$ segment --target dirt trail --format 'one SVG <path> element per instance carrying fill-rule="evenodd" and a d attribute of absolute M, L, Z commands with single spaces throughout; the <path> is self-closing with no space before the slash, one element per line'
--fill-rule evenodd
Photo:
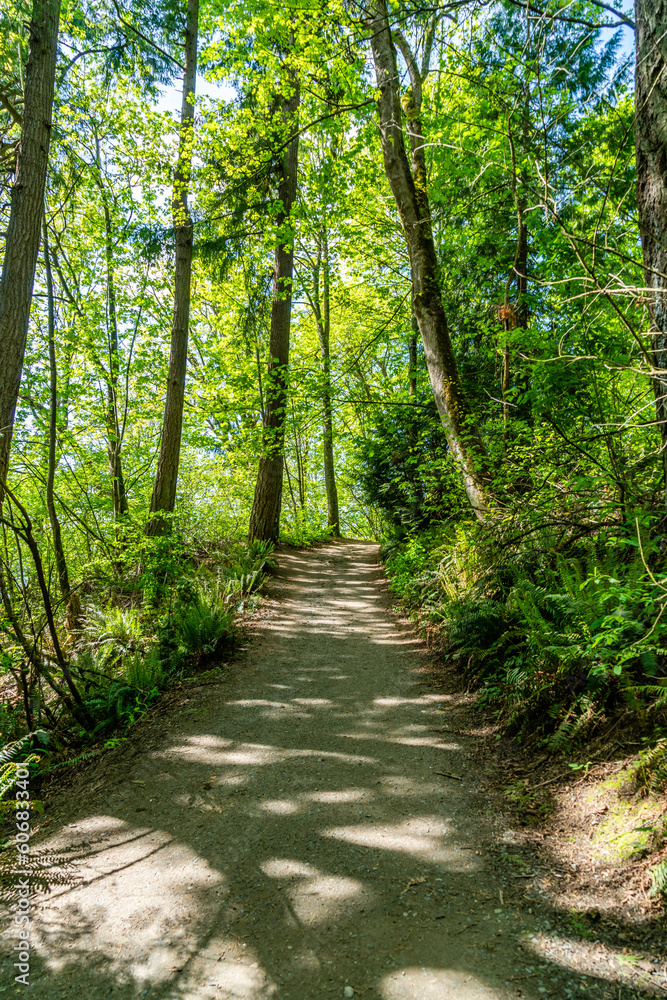
<path fill-rule="evenodd" d="M 51 848 L 74 850 L 83 882 L 39 898 L 34 915 L 30 995 L 37 1000 L 76 996 L 84 1000 L 149 997 L 164 1000 L 314 1000 L 358 994 L 369 1000 L 479 1000 L 606 995 L 588 991 L 561 966 L 543 962 L 519 941 L 518 917 L 505 902 L 486 861 L 487 819 L 463 741 L 441 731 L 444 710 L 455 698 L 426 686 L 419 640 L 391 615 L 375 545 L 342 542 L 312 551 L 284 553 L 265 613 L 244 656 L 224 683 L 189 693 L 141 738 L 114 753 L 97 772 L 80 779 L 52 807 L 64 825 L 46 841 Z M 12 959 L 4 960 L 0 990 L 14 992 Z"/>

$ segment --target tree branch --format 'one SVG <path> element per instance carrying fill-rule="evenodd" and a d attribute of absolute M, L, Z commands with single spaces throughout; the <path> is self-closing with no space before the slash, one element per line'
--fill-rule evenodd
<path fill-rule="evenodd" d="M 1 89 L 0 91 L 0 105 L 8 112 L 18 126 L 22 126 L 22 117 Z"/>
<path fill-rule="evenodd" d="M 509 0 L 513 5 L 544 18 L 575 24 L 594 29 L 603 28 L 612 28 L 618 25 L 615 23 L 605 23 L 597 24 L 581 19 L 571 17 L 558 13 L 551 13 L 547 10 L 543 10 L 529 3 L 527 4 L 518 0 Z M 622 12 L 598 0 L 590 0 L 591 3 L 612 13 L 623 23 L 627 26 L 635 30 L 635 22 Z"/>
<path fill-rule="evenodd" d="M 185 66 L 159 46 L 151 39 L 123 18 L 117 2 L 117 0 L 112 0 L 118 19 L 123 26 L 135 34 L 147 44 L 153 48 L 166 59 L 177 67 L 183 72 L 185 72 Z"/>

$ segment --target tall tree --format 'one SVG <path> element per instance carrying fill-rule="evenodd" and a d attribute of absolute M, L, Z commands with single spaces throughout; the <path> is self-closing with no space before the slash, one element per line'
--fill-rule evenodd
<path fill-rule="evenodd" d="M 667 5 L 661 0 L 635 0 L 636 39 L 635 98 L 635 132 L 637 175 L 637 198 L 651 336 L 652 377 L 656 404 L 656 415 L 661 441 L 660 452 L 667 507 L 667 40 Z"/>
<path fill-rule="evenodd" d="M 17 151 L 14 183 L 11 195 L 11 207 L 0 288 L 0 502 L 2 498 L 7 477 L 15 412 L 21 379 L 36 266 L 39 249 L 45 184 L 50 141 L 61 0 L 34 0 L 30 24 L 30 47 L 26 70 L 20 144 Z"/>
<path fill-rule="evenodd" d="M 516 244 L 514 260 L 505 284 L 503 307 L 503 326 L 506 333 L 515 326 L 527 330 L 529 316 L 527 300 L 528 282 L 528 235 L 526 209 L 528 183 L 525 168 L 519 170 L 517 166 L 516 145 L 512 127 L 513 110 L 508 116 L 507 127 L 510 150 L 511 174 L 510 180 L 516 216 Z M 501 386 L 502 390 L 504 418 L 506 423 L 509 415 L 509 398 L 512 392 L 512 356 L 509 339 L 505 337 Z M 524 83 L 524 94 L 522 98 L 522 119 L 521 128 L 524 149 L 528 144 L 529 120 L 529 93 L 528 84 Z M 530 405 L 527 398 L 527 383 L 522 379 L 523 398 L 521 404 L 516 406 L 516 413 L 525 419 L 530 417 Z M 514 309 L 510 306 L 509 293 L 514 281 L 516 285 L 516 301 Z"/>
<path fill-rule="evenodd" d="M 315 244 L 314 254 L 307 254 L 311 280 L 303 285 L 314 317 L 318 335 L 322 365 L 322 389 L 321 393 L 322 407 L 323 453 L 323 464 L 327 502 L 328 525 L 334 537 L 340 537 L 340 522 L 338 494 L 335 471 L 330 339 L 331 335 L 331 315 L 330 300 L 331 284 L 329 236 L 325 218 L 319 230 L 315 235 Z"/>
<path fill-rule="evenodd" d="M 69 601 L 71 590 L 68 569 L 62 539 L 62 531 L 55 504 L 54 491 L 54 484 L 57 461 L 58 427 L 58 380 L 55 335 L 55 305 L 47 223 L 45 217 L 43 228 L 43 248 L 47 294 L 47 315 L 49 374 L 49 424 L 46 492 L 46 504 L 51 527 L 57 574 L 62 597 L 65 602 Z"/>
<path fill-rule="evenodd" d="M 419 333 L 419 327 L 413 306 L 411 307 L 411 321 L 408 345 L 409 351 L 408 379 L 409 385 L 409 393 L 411 397 L 417 396 L 417 344 Z"/>
<path fill-rule="evenodd" d="M 283 455 L 288 394 L 288 373 L 294 254 L 294 244 L 291 213 L 296 198 L 299 136 L 296 129 L 300 96 L 299 80 L 294 69 L 290 67 L 287 72 L 286 89 L 280 99 L 283 127 L 287 129 L 289 138 L 280 156 L 276 226 L 278 241 L 275 249 L 273 289 L 269 342 L 269 363 L 265 389 L 262 450 L 249 525 L 249 539 L 278 540 L 283 482 Z"/>
<path fill-rule="evenodd" d="M 122 461 L 122 432 L 118 401 L 119 395 L 120 351 L 114 266 L 114 247 L 113 228 L 107 193 L 100 180 L 99 186 L 103 201 L 106 273 L 106 308 L 108 363 L 106 378 L 106 413 L 107 453 L 112 492 L 112 504 L 114 519 L 117 522 L 129 512 Z M 98 149 L 98 163 L 101 177 L 101 163 Z"/>
<path fill-rule="evenodd" d="M 334 537 L 341 537 L 338 493 L 335 473 L 334 450 L 334 437 L 332 407 L 331 362 L 330 343 L 331 326 L 330 315 L 330 270 L 328 236 L 326 228 L 323 228 L 321 234 L 321 255 L 322 307 L 317 318 L 317 324 L 323 372 L 322 404 L 323 420 L 323 460 L 327 501 L 328 525 Z M 319 300 L 319 286 L 317 290 Z"/>
<path fill-rule="evenodd" d="M 439 281 L 437 256 L 432 231 L 423 133 L 421 121 L 422 73 L 403 38 L 401 44 L 408 67 L 411 85 L 402 100 L 394 39 L 390 26 L 385 0 L 376 0 L 369 22 L 370 40 L 379 92 L 378 107 L 380 133 L 385 171 L 397 206 L 409 251 L 414 297 L 414 308 L 425 351 L 425 356 L 436 403 L 452 455 L 460 469 L 467 496 L 476 516 L 483 521 L 487 515 L 491 473 L 490 462 L 472 410 L 463 390 L 449 334 Z M 407 156 L 404 139 L 404 117 L 411 148 L 411 161 Z M 422 70 L 428 71 L 427 61 Z"/>
<path fill-rule="evenodd" d="M 175 247 L 174 300 L 169 368 L 160 449 L 150 507 L 152 516 L 147 531 L 153 535 L 162 534 L 169 530 L 171 520 L 163 515 L 172 513 L 175 505 L 180 457 L 189 332 L 193 246 L 193 225 L 188 203 L 188 196 L 191 170 L 196 83 L 199 12 L 199 0 L 188 0 L 185 36 L 185 56 L 178 159 L 172 197 L 172 212 Z"/>

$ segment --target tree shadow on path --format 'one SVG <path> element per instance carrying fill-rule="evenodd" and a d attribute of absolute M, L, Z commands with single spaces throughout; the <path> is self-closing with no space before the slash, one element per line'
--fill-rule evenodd
<path fill-rule="evenodd" d="M 582 977 L 532 951 L 518 912 L 506 904 L 487 859 L 488 819 L 485 800 L 476 793 L 464 741 L 437 734 L 443 709 L 454 697 L 423 688 L 421 643 L 391 615 L 375 545 L 342 542 L 312 551 L 283 553 L 266 620 L 259 626 L 242 663 L 224 684 L 191 692 L 153 731 L 154 745 L 126 755 L 118 751 L 100 790 L 87 791 L 83 779 L 73 785 L 69 824 L 48 839 L 50 847 L 77 855 L 82 884 L 60 889 L 35 902 L 30 996 L 171 1000 L 309 1000 L 356 995 L 372 1000 L 500 1000 L 518 997 L 614 997 L 635 995 L 619 983 Z M 11 988 L 13 958 L 4 960 L 2 988 Z"/>

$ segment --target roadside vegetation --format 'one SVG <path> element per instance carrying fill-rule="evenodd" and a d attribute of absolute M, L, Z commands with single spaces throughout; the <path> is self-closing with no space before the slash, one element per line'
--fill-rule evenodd
<path fill-rule="evenodd" d="M 664 10 L 637 1 L 634 12 L 588 0 L 567 6 L 495 0 L 422 8 L 381 0 L 288 6 L 196 0 L 0 0 L 0 588 L 0 802 L 9 810 L 17 761 L 45 769 L 119 739 L 169 686 L 227 662 L 239 614 L 253 604 L 272 565 L 274 545 L 345 536 L 377 539 L 395 592 L 512 739 L 564 757 L 616 725 L 637 735 L 636 786 L 657 795 L 667 790 L 667 204 L 664 68 Z M 653 892 L 664 891 L 667 868 L 657 865 Z"/>
<path fill-rule="evenodd" d="M 132 561 L 126 558 L 122 571 L 104 573 L 104 566 L 89 567 L 78 589 L 77 623 L 58 621 L 57 643 L 67 654 L 66 695 L 45 647 L 41 648 L 42 663 L 33 651 L 33 674 L 15 669 L 7 653 L 3 664 L 6 672 L 0 722 L 4 746 L 0 759 L 0 804 L 3 814 L 16 807 L 12 794 L 19 763 L 30 763 L 36 783 L 54 768 L 69 766 L 120 742 L 131 727 L 153 707 L 163 692 L 177 684 L 220 674 L 233 654 L 238 614 L 254 606 L 267 576 L 275 568 L 271 542 L 223 542 L 202 547 L 173 534 L 147 544 L 142 540 Z"/>
<path fill-rule="evenodd" d="M 430 461 L 420 466 L 414 454 L 413 478 L 394 479 L 394 496 L 382 499 L 389 537 L 382 543 L 381 554 L 394 592 L 438 655 L 455 664 L 469 690 L 478 691 L 478 702 L 495 721 L 498 730 L 544 759 L 559 759 L 575 773 L 588 758 L 590 744 L 622 733 L 636 744 L 623 780 L 633 795 L 661 799 L 667 789 L 667 579 L 660 509 L 636 506 L 633 520 L 625 520 L 623 510 L 608 509 L 606 524 L 586 523 L 586 515 L 575 522 L 545 523 L 535 509 L 541 497 L 527 490 L 513 508 L 508 505 L 492 527 L 456 516 L 446 521 L 428 511 L 427 502 L 434 475 Z M 666 891 L 667 860 L 660 860 L 667 844 L 664 815 L 646 835 L 657 858 L 653 874 L 653 895 Z M 378 457 L 367 468 L 366 487 L 371 495 L 381 494 L 385 478 Z M 575 492 L 562 448 L 557 449 L 562 474 L 550 478 L 565 495 Z M 529 794 L 521 782 L 507 790 L 509 802 L 522 804 Z M 407 495 L 424 497 L 423 505 L 404 502 Z M 607 485 L 600 475 L 597 487 L 601 495 Z"/>

